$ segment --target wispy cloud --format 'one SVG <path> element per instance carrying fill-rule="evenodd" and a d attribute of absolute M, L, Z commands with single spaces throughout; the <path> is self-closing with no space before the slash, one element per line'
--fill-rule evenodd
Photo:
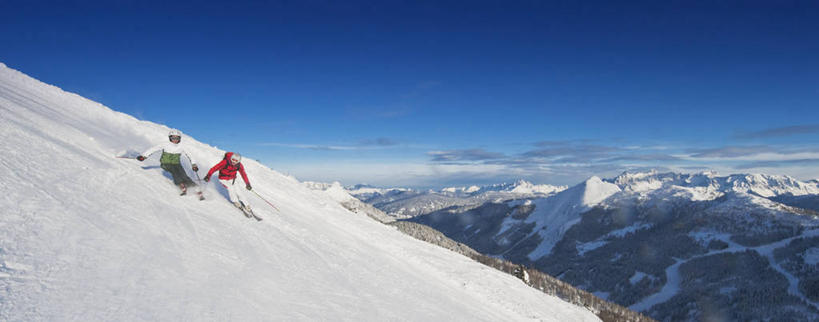
<path fill-rule="evenodd" d="M 667 154 L 654 154 L 640 154 L 624 155 L 608 159 L 602 160 L 604 162 L 630 161 L 678 161 L 683 160 L 676 156 L 671 155 Z"/>
<path fill-rule="evenodd" d="M 696 166 L 683 166 L 679 167 L 679 169 L 693 171 L 703 171 L 712 169 L 711 167 L 700 165 Z"/>
<path fill-rule="evenodd" d="M 483 149 L 467 149 L 463 150 L 455 150 L 433 151 L 427 152 L 427 155 L 431 157 L 431 161 L 436 162 L 468 161 L 479 161 L 497 159 L 505 158 L 505 155 L 501 153 L 487 151 Z"/>
<path fill-rule="evenodd" d="M 586 145 L 591 144 L 595 140 L 585 139 L 578 139 L 574 140 L 544 140 L 533 143 L 534 146 L 543 148 L 560 147 L 580 145 Z"/>
<path fill-rule="evenodd" d="M 773 128 L 735 135 L 735 137 L 739 139 L 760 139 L 789 136 L 811 134 L 815 134 L 819 133 L 819 124 L 812 124 L 810 125 L 798 125 L 783 127 Z"/>
<path fill-rule="evenodd" d="M 521 156 L 533 158 L 552 158 L 556 157 L 578 159 L 585 159 L 600 158 L 609 156 L 614 152 L 621 151 L 621 148 L 598 145 L 559 145 L 530 151 L 523 153 Z M 538 144 L 542 145 L 542 142 Z"/>
<path fill-rule="evenodd" d="M 671 162 L 686 162 L 679 157 L 666 153 L 658 153 L 656 149 L 633 145 L 625 147 L 595 144 L 590 140 L 569 140 L 565 141 L 540 141 L 531 144 L 536 148 L 516 154 L 509 154 L 487 151 L 483 149 L 432 151 L 427 153 L 434 165 L 444 165 L 452 169 L 461 169 L 450 173 L 450 180 L 454 182 L 456 177 L 469 173 L 473 179 L 476 174 L 468 169 L 475 167 L 494 172 L 481 174 L 489 177 L 502 178 L 516 177 L 565 184 L 575 180 L 581 180 L 592 175 L 615 175 L 624 171 L 639 171 L 645 169 L 669 169 L 665 165 Z"/>
<path fill-rule="evenodd" d="M 812 159 L 806 159 L 784 160 L 758 161 L 747 163 L 740 164 L 734 167 L 736 169 L 743 169 L 766 168 L 774 168 L 796 166 L 815 166 L 819 165 L 819 158 L 814 158 Z"/>
<path fill-rule="evenodd" d="M 727 146 L 715 148 L 699 149 L 690 149 L 686 152 L 691 154 L 691 157 L 698 158 L 731 158 L 742 157 L 766 153 L 776 152 L 779 150 L 770 146 L 761 145 L 754 146 Z"/>
<path fill-rule="evenodd" d="M 700 171 L 714 169 L 733 171 L 753 168 L 796 167 L 807 167 L 819 164 L 819 151 L 813 146 L 773 146 L 765 145 L 727 146 L 707 148 L 670 148 L 666 145 L 613 145 L 595 144 L 589 140 L 568 140 L 566 141 L 540 141 L 531 144 L 536 148 L 516 154 L 506 154 L 486 151 L 482 149 L 437 151 L 427 153 L 436 164 L 467 168 L 471 166 L 484 165 L 492 166 L 500 171 L 493 176 L 501 177 L 513 174 L 529 178 L 549 178 L 566 182 L 571 178 L 580 179 L 593 175 L 619 174 L 623 171 L 639 171 L 649 169 L 683 171 L 687 170 Z"/>
<path fill-rule="evenodd" d="M 349 146 L 327 145 L 305 144 L 290 144 L 282 143 L 268 142 L 266 143 L 260 143 L 259 146 L 270 146 L 292 148 L 301 149 L 305 149 L 321 151 L 339 151 L 360 150 L 366 147 L 361 146 Z"/>
<path fill-rule="evenodd" d="M 538 169 L 544 166 L 565 165 L 576 166 L 580 165 L 616 163 L 626 161 L 636 161 L 640 163 L 649 162 L 660 162 L 683 161 L 680 157 L 667 153 L 659 153 L 655 147 L 645 147 L 634 145 L 621 147 L 597 144 L 591 144 L 592 140 L 568 140 L 566 141 L 540 141 L 532 144 L 539 148 L 507 157 L 484 161 L 488 164 L 505 165 L 516 168 Z"/>
<path fill-rule="evenodd" d="M 359 141 L 359 143 L 355 145 L 335 145 L 313 144 L 296 144 L 272 142 L 260 143 L 259 146 L 270 146 L 290 148 L 301 149 L 306 149 L 320 151 L 346 151 L 369 150 L 373 150 L 390 148 L 399 145 L 398 142 L 388 138 L 381 137 L 374 139 L 367 139 Z"/>
<path fill-rule="evenodd" d="M 625 171 L 641 171 L 648 170 L 688 172 L 710 170 L 726 173 L 734 173 L 759 168 L 767 173 L 792 175 L 796 177 L 813 178 L 819 176 L 819 148 L 811 144 L 793 145 L 733 145 L 710 147 L 688 147 L 677 144 L 636 144 L 626 141 L 565 140 L 532 142 L 525 146 L 514 146 L 521 151 L 517 153 L 487 147 L 462 149 L 432 150 L 428 147 L 416 147 L 426 152 L 426 163 L 420 159 L 399 165 L 387 162 L 382 167 L 375 159 L 372 164 L 358 166 L 356 175 L 348 174 L 351 182 L 398 182 L 416 187 L 477 184 L 507 182 L 522 178 L 539 183 L 573 185 L 593 175 L 608 178 L 615 176 Z M 354 144 L 344 145 L 276 144 L 282 146 L 320 150 L 344 150 L 385 149 L 408 146 L 388 138 L 378 137 L 371 139 L 361 140 Z M 337 167 L 329 167 L 332 173 L 337 173 Z"/>
<path fill-rule="evenodd" d="M 384 137 L 378 137 L 380 138 L 362 140 L 358 143 L 362 146 L 380 146 L 384 147 L 388 146 L 392 146 L 399 145 L 397 144 L 399 143 L 392 139 Z"/>

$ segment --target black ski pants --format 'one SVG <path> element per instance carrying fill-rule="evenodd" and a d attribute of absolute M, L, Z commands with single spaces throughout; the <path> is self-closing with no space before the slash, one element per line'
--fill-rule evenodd
<path fill-rule="evenodd" d="M 171 174 L 173 178 L 174 184 L 179 185 L 184 183 L 187 186 L 195 186 L 195 184 L 187 175 L 183 167 L 179 164 L 161 164 L 161 168 L 167 171 Z"/>

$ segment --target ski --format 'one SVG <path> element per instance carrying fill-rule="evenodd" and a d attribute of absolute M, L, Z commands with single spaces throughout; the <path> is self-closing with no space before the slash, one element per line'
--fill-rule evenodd
<path fill-rule="evenodd" d="M 256 221 L 261 221 L 262 219 L 262 218 L 256 215 L 251 209 L 247 208 L 248 209 L 242 209 L 243 212 L 247 218 L 252 218 L 258 220 Z"/>
<path fill-rule="evenodd" d="M 252 218 L 258 220 L 256 221 L 260 221 L 263 219 L 262 218 L 256 215 L 253 212 L 249 207 L 240 202 L 240 206 L 237 206 L 243 213 L 247 218 Z"/>

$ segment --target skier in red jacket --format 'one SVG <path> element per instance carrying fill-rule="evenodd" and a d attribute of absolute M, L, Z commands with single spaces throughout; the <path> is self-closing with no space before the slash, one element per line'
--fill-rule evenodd
<path fill-rule="evenodd" d="M 204 179 L 207 182 L 209 182 L 211 175 L 218 170 L 219 172 L 218 178 L 220 183 L 227 189 L 230 200 L 237 208 L 250 212 L 249 205 L 243 196 L 238 193 L 237 189 L 234 185 L 236 177 L 236 172 L 240 173 L 246 185 L 247 191 L 252 189 L 241 161 L 241 154 L 231 152 L 227 152 L 222 160 L 210 169 Z"/>

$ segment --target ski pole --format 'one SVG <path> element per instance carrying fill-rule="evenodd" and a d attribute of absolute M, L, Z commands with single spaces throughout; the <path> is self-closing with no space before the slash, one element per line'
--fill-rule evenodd
<path fill-rule="evenodd" d="M 267 203 L 275 209 L 275 210 L 280 211 L 277 207 L 268 201 L 256 192 L 257 191 L 251 190 L 254 194 L 255 194 L 261 199 Z"/>
<path fill-rule="evenodd" d="M 197 171 L 192 171 L 194 172 L 197 179 L 198 185 L 199 194 L 200 200 L 203 200 L 204 198 L 203 194 L 204 190 L 204 187 L 201 182 L 202 182 L 199 176 Z"/>
<path fill-rule="evenodd" d="M 197 181 L 201 187 L 201 180 L 199 176 L 197 171 L 192 171 L 194 172 L 197 179 Z"/>

